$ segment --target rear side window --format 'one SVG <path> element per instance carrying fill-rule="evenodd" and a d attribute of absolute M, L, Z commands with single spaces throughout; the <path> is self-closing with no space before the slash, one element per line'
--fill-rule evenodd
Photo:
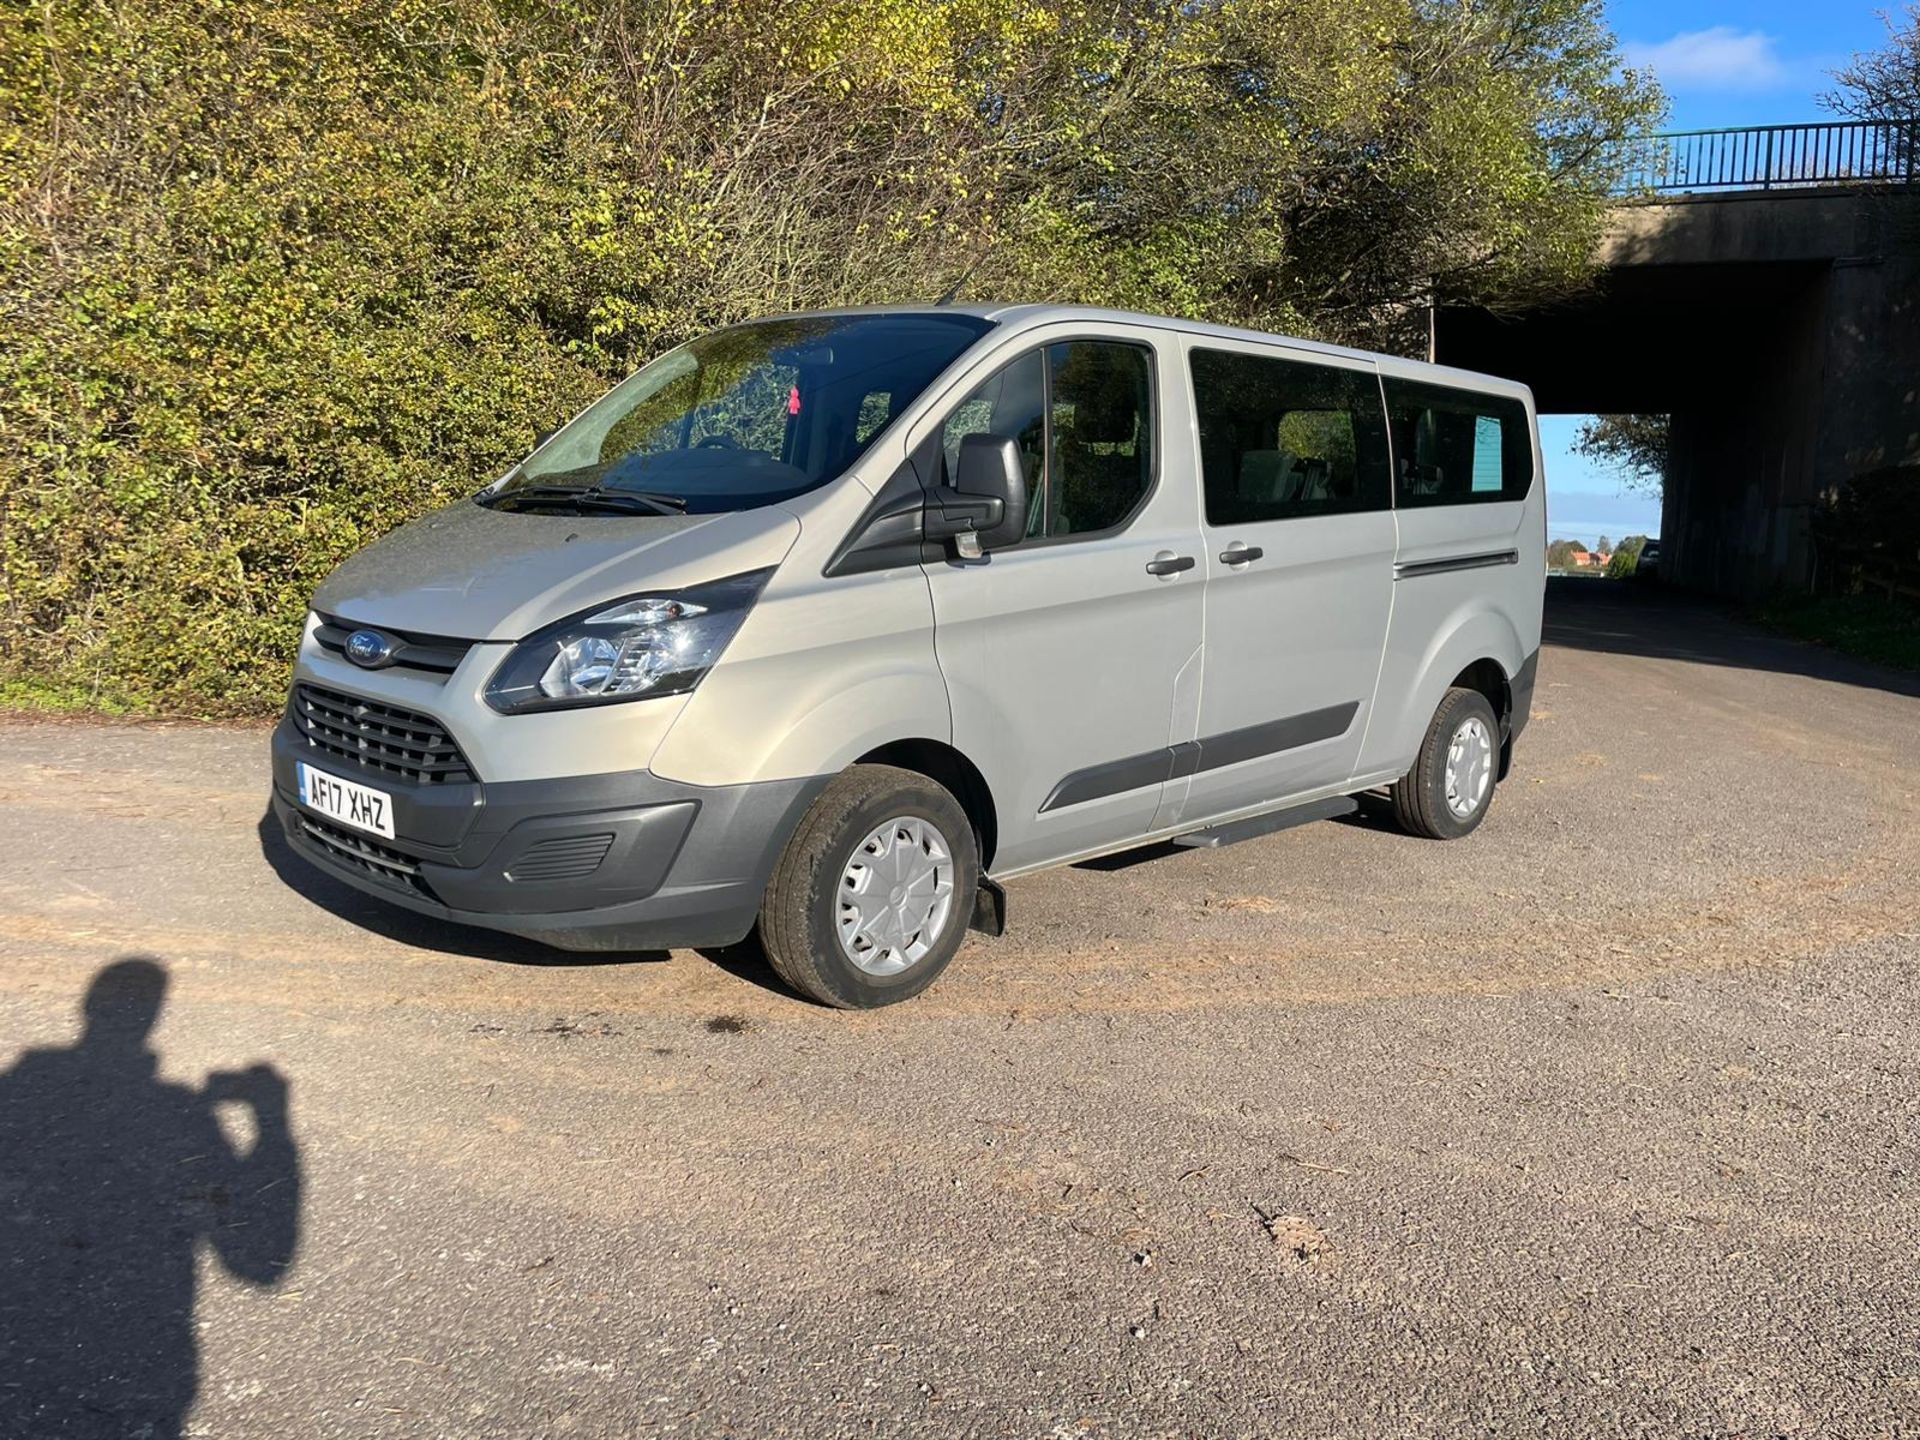
<path fill-rule="evenodd" d="M 1374 373 L 1247 353 L 1195 348 L 1190 360 L 1199 424 L 1207 523 L 1219 526 L 1387 509 L 1389 505 L 1387 430 Z"/>
<path fill-rule="evenodd" d="M 1389 378 L 1384 381 L 1393 444 L 1395 501 L 1399 508 L 1523 500 L 1532 486 L 1533 449 L 1525 406 L 1516 399 Z"/>
<path fill-rule="evenodd" d="M 1027 534 L 1036 539 L 1105 532 L 1122 524 L 1140 507 L 1153 482 L 1152 365 L 1145 348 L 1121 342 L 1071 341 L 1029 352 L 994 374 L 956 407 L 943 426 L 944 482 L 951 485 L 961 442 L 969 433 L 989 433 L 1015 438 L 1025 459 L 1031 499 Z"/>

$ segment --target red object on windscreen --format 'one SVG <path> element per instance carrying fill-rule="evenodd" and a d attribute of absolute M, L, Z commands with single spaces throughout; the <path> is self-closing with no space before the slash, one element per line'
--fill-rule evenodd
<path fill-rule="evenodd" d="M 801 412 L 801 400 L 798 385 L 791 386 L 788 407 L 789 416 L 798 416 Z"/>

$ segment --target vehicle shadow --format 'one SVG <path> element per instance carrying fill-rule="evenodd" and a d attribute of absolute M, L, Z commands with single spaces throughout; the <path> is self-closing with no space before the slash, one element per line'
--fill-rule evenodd
<path fill-rule="evenodd" d="M 1920 698 L 1920 675 L 1857 659 L 1822 647 L 1775 635 L 1739 618 L 1720 603 L 1655 584 L 1560 577 L 1548 577 L 1543 636 L 1548 646 L 1790 674 Z"/>
<path fill-rule="evenodd" d="M 362 893 L 307 862 L 292 849 L 269 807 L 256 826 L 262 857 L 283 883 L 314 905 L 351 924 L 399 944 L 440 953 L 512 965 L 548 968 L 586 968 L 665 962 L 672 956 L 665 950 L 564 951 L 528 939 L 420 915 Z M 720 970 L 784 997 L 800 999 L 773 971 L 755 935 L 737 944 L 695 951 Z"/>
<path fill-rule="evenodd" d="M 26 1050 L 0 1078 L 0 1352 L 0 1435 L 179 1437 L 199 1387 L 199 1355 L 195 1314 L 199 1254 L 206 1248 L 226 1273 L 251 1286 L 272 1287 L 282 1280 L 298 1249 L 302 1185 L 300 1161 L 289 1123 L 289 1082 L 270 1064 L 210 1074 L 199 1088 L 161 1079 L 149 1038 L 164 1006 L 168 971 L 154 959 L 134 955 L 106 965 L 94 977 L 82 1001 L 83 1033 L 72 1046 Z M 215 1110 L 240 1106 L 250 1115 L 251 1144 L 230 1145 Z"/>
<path fill-rule="evenodd" d="M 364 894 L 296 855 L 269 808 L 258 823 L 257 832 L 263 858 L 281 881 L 312 904 L 362 929 L 409 947 L 514 965 L 535 966 L 593 966 L 664 961 L 670 957 L 667 951 L 572 952 L 559 950 L 533 940 L 420 915 Z"/>

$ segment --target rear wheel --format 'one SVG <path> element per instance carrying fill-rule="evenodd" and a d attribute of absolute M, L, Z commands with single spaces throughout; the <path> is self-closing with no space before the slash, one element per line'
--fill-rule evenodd
<path fill-rule="evenodd" d="M 1395 820 L 1410 833 L 1424 838 L 1451 839 L 1469 835 L 1483 821 L 1493 797 L 1500 756 L 1499 723 L 1485 695 L 1458 686 L 1447 691 L 1430 725 L 1412 770 L 1390 789 Z"/>
<path fill-rule="evenodd" d="M 925 989 L 947 967 L 963 941 L 980 875 L 972 825 L 952 794 L 917 772 L 881 765 L 857 765 L 836 777 L 804 816 L 773 871 L 759 916 L 761 942 L 776 972 L 797 992 L 839 1008 L 870 1008 L 907 999 Z"/>

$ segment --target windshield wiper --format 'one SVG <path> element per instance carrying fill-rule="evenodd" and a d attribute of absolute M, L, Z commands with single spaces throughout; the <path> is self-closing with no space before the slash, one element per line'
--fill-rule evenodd
<path fill-rule="evenodd" d="M 536 505 L 562 503 L 581 510 L 598 509 L 631 514 L 684 515 L 688 503 L 685 497 L 659 493 L 627 490 L 605 490 L 592 486 L 536 485 L 511 489 L 488 501 L 495 508 L 522 508 L 522 501 Z"/>

